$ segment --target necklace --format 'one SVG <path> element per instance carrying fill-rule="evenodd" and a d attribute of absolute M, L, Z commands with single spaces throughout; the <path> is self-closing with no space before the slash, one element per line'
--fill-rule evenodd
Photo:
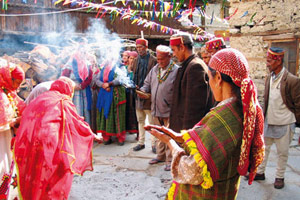
<path fill-rule="evenodd" d="M 168 68 L 165 74 L 161 77 L 161 68 L 158 69 L 158 75 L 157 76 L 159 83 L 163 83 L 167 78 L 174 65 L 173 61 Z"/>

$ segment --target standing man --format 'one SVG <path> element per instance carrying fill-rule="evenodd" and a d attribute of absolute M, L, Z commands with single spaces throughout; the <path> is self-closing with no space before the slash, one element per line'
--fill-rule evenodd
<path fill-rule="evenodd" d="M 175 78 L 177 73 L 178 67 L 171 59 L 171 50 L 168 46 L 160 45 L 156 47 L 156 52 L 157 60 L 158 64 L 154 66 L 147 76 L 141 89 L 141 91 L 149 93 L 151 91 L 151 112 L 155 126 L 156 125 L 169 127 L 170 106 L 172 103 L 173 87 Z M 150 160 L 149 164 L 156 164 L 160 162 L 166 161 L 165 171 L 170 171 L 172 156 L 171 152 L 167 145 L 159 140 L 158 140 L 156 145 L 156 149 L 157 157 L 151 160 Z M 144 97 L 139 95 L 142 99 Z"/>
<path fill-rule="evenodd" d="M 200 52 L 197 53 L 197 54 L 204 62 L 208 67 L 209 62 L 211 58 L 211 54 L 207 51 L 206 47 L 202 46 L 204 47 L 201 47 Z"/>
<path fill-rule="evenodd" d="M 194 54 L 193 47 L 193 42 L 190 34 L 184 33 L 179 33 L 171 36 L 170 41 L 170 45 L 172 49 L 174 55 L 181 64 L 181 66 L 178 71 L 174 84 L 173 100 L 171 108 L 170 117 L 170 128 L 177 132 L 184 129 L 189 129 L 191 128 L 202 119 L 212 106 L 212 97 L 208 83 L 207 68 L 206 64 L 196 55 Z"/>
<path fill-rule="evenodd" d="M 295 122 L 300 122 L 300 79 L 288 72 L 288 70 L 283 66 L 284 50 L 280 48 L 272 47 L 268 50 L 267 59 L 267 67 L 271 73 L 267 77 L 265 85 L 264 103 L 265 125 L 264 133 L 265 145 L 265 159 L 258 169 L 257 174 L 254 180 L 265 180 L 265 175 L 264 173 L 272 144 L 275 143 L 276 145 L 278 158 L 276 175 L 274 186 L 276 189 L 280 189 L 284 187 L 284 175 L 286 168 L 288 157 L 289 146 L 295 131 Z"/>
<path fill-rule="evenodd" d="M 136 47 L 138 54 L 138 56 L 135 60 L 133 64 L 134 76 L 133 80 L 135 84 L 138 88 L 142 88 L 144 83 L 144 81 L 147 75 L 154 66 L 156 63 L 156 59 L 147 51 L 148 47 L 148 41 L 145 39 L 140 38 L 136 40 Z M 138 122 L 139 136 L 138 144 L 133 149 L 134 151 L 138 151 L 144 149 L 145 147 L 145 128 L 144 130 L 146 116 L 148 116 L 149 123 L 153 125 L 151 114 L 151 100 L 149 99 L 142 99 L 138 97 L 136 99 L 136 113 Z M 152 147 L 155 147 L 155 143 L 156 142 L 152 141 Z"/>

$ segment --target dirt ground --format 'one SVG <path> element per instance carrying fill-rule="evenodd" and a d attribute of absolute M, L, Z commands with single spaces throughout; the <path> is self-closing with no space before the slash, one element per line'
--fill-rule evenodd
<path fill-rule="evenodd" d="M 151 152 L 150 138 L 149 134 L 146 138 L 146 148 L 138 152 L 135 152 L 131 149 L 136 145 L 135 135 L 128 135 L 124 146 L 118 146 L 116 142 L 110 145 L 94 144 L 93 155 L 94 171 L 89 172 L 85 172 L 83 176 L 75 176 L 73 182 L 69 198 L 71 200 L 83 200 L 87 199 L 92 200 L 115 200 L 119 199 L 130 200 L 139 200 L 143 199 L 156 200 L 164 199 L 169 187 L 171 183 L 171 173 L 164 171 L 165 164 L 161 163 L 157 165 L 149 165 L 148 163 L 150 159 L 155 158 L 155 154 Z"/>
<path fill-rule="evenodd" d="M 148 165 L 149 160 L 156 157 L 151 150 L 150 137 L 147 133 L 146 138 L 146 148 L 138 152 L 131 151 L 136 144 L 135 135 L 128 135 L 124 146 L 119 146 L 115 143 L 110 145 L 94 144 L 93 155 L 94 171 L 90 172 L 85 172 L 83 176 L 75 176 L 69 198 L 71 200 L 154 200 L 163 200 L 171 183 L 171 173 L 164 171 L 164 162 L 157 165 Z M 285 175 L 285 187 L 279 190 L 274 188 L 273 184 L 274 182 L 277 164 L 277 157 L 275 145 L 271 148 L 271 152 L 266 171 L 266 181 L 254 181 L 250 186 L 242 176 L 237 200 L 264 200 L 299 199 L 300 193 L 300 183 L 299 179 L 300 171 L 300 147 L 298 144 L 298 140 L 300 133 L 299 127 L 290 146 L 288 163 Z"/>

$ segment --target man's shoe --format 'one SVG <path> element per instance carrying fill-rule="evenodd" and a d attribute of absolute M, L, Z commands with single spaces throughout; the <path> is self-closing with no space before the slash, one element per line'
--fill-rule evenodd
<path fill-rule="evenodd" d="M 135 151 L 139 151 L 145 148 L 145 145 L 141 145 L 139 144 L 132 149 Z"/>
<path fill-rule="evenodd" d="M 164 167 L 164 171 L 170 171 L 171 169 L 171 164 L 166 164 L 165 169 Z"/>
<path fill-rule="evenodd" d="M 265 174 L 264 173 L 262 174 L 258 174 L 258 172 L 254 178 L 254 180 L 265 180 Z M 245 178 L 247 181 L 249 179 L 249 175 L 246 175 Z"/>
<path fill-rule="evenodd" d="M 157 164 L 165 161 L 161 160 L 160 160 L 156 158 L 155 158 L 149 161 L 149 163 L 150 165 Z"/>
<path fill-rule="evenodd" d="M 264 174 L 259 174 L 257 173 L 254 179 L 255 180 L 265 180 L 265 174 L 263 173 Z"/>
<path fill-rule="evenodd" d="M 274 187 L 274 188 L 278 189 L 282 189 L 284 186 L 284 179 L 282 178 L 275 178 Z"/>

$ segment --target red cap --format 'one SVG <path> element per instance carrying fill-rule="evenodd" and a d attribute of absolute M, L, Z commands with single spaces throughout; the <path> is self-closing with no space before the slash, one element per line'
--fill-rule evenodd
<path fill-rule="evenodd" d="M 143 45 L 147 47 L 148 47 L 148 40 L 141 38 L 137 39 L 136 40 L 136 46 L 138 44 Z"/>
<path fill-rule="evenodd" d="M 177 46 L 181 44 L 184 44 L 183 39 L 180 35 L 179 37 L 171 37 L 170 40 L 170 45 L 173 46 Z"/>

